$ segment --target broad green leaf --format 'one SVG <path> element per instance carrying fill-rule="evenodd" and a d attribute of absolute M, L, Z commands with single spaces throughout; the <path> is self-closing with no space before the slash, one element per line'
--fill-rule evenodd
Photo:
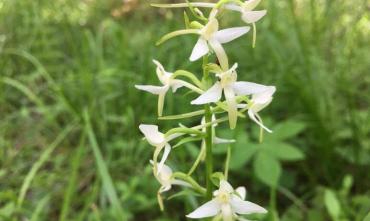
<path fill-rule="evenodd" d="M 289 138 L 291 138 L 295 136 L 301 132 L 305 129 L 305 125 L 304 123 L 299 121 L 289 120 L 290 121 L 286 121 L 277 125 L 273 128 L 273 133 L 268 136 L 266 136 L 267 139 L 276 140 L 283 140 Z"/>
<path fill-rule="evenodd" d="M 338 220 L 338 218 L 340 214 L 340 210 L 341 210 L 339 202 L 335 194 L 332 190 L 328 189 L 326 189 L 324 193 L 324 197 L 325 205 L 329 213 L 333 220 Z"/>
<path fill-rule="evenodd" d="M 342 190 L 341 190 L 346 196 L 350 191 L 350 190 L 353 185 L 353 177 L 351 175 L 347 174 L 343 179 L 342 184 Z"/>
<path fill-rule="evenodd" d="M 370 212 L 368 212 L 368 213 L 364 219 L 363 221 L 370 221 Z"/>
<path fill-rule="evenodd" d="M 232 170 L 236 170 L 242 168 L 254 155 L 257 151 L 258 149 L 258 145 L 248 142 L 248 138 L 245 132 L 244 131 L 239 133 L 236 140 L 238 141 L 234 144 L 231 144 L 232 146 L 230 162 L 229 167 Z"/>
<path fill-rule="evenodd" d="M 276 187 L 278 183 L 281 173 L 281 166 L 279 161 L 274 157 L 262 151 L 260 151 L 255 158 L 253 163 L 253 167 L 255 175 L 264 183 L 269 186 L 274 187 Z"/>
<path fill-rule="evenodd" d="M 270 154 L 281 160 L 285 160 L 289 161 L 300 160 L 304 159 L 304 153 L 296 147 L 291 145 L 287 143 L 279 142 L 274 143 L 270 142 L 267 142 L 262 145 L 264 146 L 263 150 L 268 152 Z"/>
<path fill-rule="evenodd" d="M 13 213 L 14 212 L 16 211 L 16 207 L 14 203 L 15 202 L 10 202 L 4 205 L 4 206 L 0 208 L 0 218 L 3 217 L 10 217 Z"/>

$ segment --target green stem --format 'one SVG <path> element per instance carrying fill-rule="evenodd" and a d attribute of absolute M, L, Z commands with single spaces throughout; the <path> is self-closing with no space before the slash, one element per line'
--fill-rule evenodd
<path fill-rule="evenodd" d="M 191 185 L 193 189 L 197 191 L 197 192 L 201 194 L 205 194 L 206 192 L 206 190 L 195 181 L 192 177 L 187 174 L 186 174 L 179 172 L 174 172 L 172 176 L 173 178 L 177 178 L 187 182 Z"/>
<path fill-rule="evenodd" d="M 210 125 L 206 127 L 206 136 L 205 140 L 206 150 L 206 186 L 207 192 L 206 194 L 207 200 L 211 200 L 212 198 L 213 187 L 212 183 L 211 178 L 213 171 L 213 166 L 212 145 L 212 135 L 213 137 L 212 130 L 212 125 Z M 210 110 L 210 106 L 209 105 L 205 105 L 205 122 L 208 123 L 212 121 L 212 114 Z"/>
<path fill-rule="evenodd" d="M 226 159 L 225 164 L 225 169 L 224 174 L 226 181 L 228 178 L 229 166 L 230 162 L 231 152 L 231 146 L 229 145 L 228 147 Z"/>
<path fill-rule="evenodd" d="M 279 221 L 279 217 L 278 212 L 276 206 L 276 187 L 271 187 L 270 190 L 270 208 L 271 216 L 270 216 L 272 221 Z"/>
<path fill-rule="evenodd" d="M 206 149 L 206 156 L 205 160 L 206 166 L 206 191 L 206 199 L 211 201 L 212 197 L 213 187 L 211 178 L 213 171 L 213 154 L 212 156 L 213 134 L 212 129 L 213 125 L 209 122 L 212 122 L 212 112 L 209 104 L 204 105 L 205 115 L 206 133 L 205 143 Z M 207 88 L 212 84 L 211 80 L 209 76 L 209 72 L 207 68 L 208 60 L 208 55 L 203 57 L 203 77 L 202 81 L 203 85 Z"/>

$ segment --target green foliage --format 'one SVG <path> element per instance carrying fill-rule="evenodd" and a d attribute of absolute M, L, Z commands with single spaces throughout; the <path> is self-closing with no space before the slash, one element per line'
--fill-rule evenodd
<path fill-rule="evenodd" d="M 281 166 L 279 162 L 276 158 L 269 154 L 262 151 L 258 153 L 254 160 L 253 164 L 253 168 L 256 175 L 262 182 L 272 187 L 276 187 L 278 183 L 280 175 L 281 175 Z"/>
<path fill-rule="evenodd" d="M 297 147 L 296 147 L 284 141 L 287 139 L 292 138 L 302 132 L 305 127 L 304 123 L 297 121 L 289 120 L 277 125 L 273 128 L 273 134 L 266 134 L 262 143 L 251 142 L 246 137 L 245 133 L 241 133 L 237 138 L 238 142 L 233 150 L 233 154 L 231 160 L 230 168 L 236 170 L 240 169 L 253 158 L 253 168 L 256 175 L 263 183 L 272 187 L 277 187 L 282 170 L 280 161 L 295 161 L 304 159 L 304 153 Z M 258 139 L 255 136 L 254 139 Z"/>
<path fill-rule="evenodd" d="M 324 197 L 325 205 L 333 221 L 334 220 L 338 220 L 339 218 L 341 209 L 340 206 L 339 202 L 335 194 L 332 190 L 328 189 L 327 188 L 324 192 Z"/>

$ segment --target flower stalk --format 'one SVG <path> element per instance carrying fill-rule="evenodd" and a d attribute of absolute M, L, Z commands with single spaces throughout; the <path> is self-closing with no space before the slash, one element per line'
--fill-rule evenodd
<path fill-rule="evenodd" d="M 206 197 L 208 201 L 212 198 L 213 186 L 212 182 L 211 177 L 213 173 L 213 160 L 212 151 L 213 141 L 212 136 L 213 138 L 212 129 L 212 125 L 210 125 L 206 127 L 206 136 L 205 141 L 206 153 L 206 157 L 205 161 L 206 165 L 206 190 L 207 188 Z M 205 120 L 206 124 L 211 122 L 212 120 L 212 113 L 211 113 L 209 104 L 208 104 L 206 105 L 205 106 Z"/>
<path fill-rule="evenodd" d="M 157 193 L 157 197 L 160 208 L 164 209 L 163 194 L 173 188 L 190 188 L 205 198 L 205 203 L 187 215 L 188 218 L 199 219 L 214 217 L 214 220 L 224 221 L 247 220 L 241 216 L 253 213 L 267 213 L 265 209 L 256 204 L 245 200 L 247 190 L 243 187 L 234 188 L 228 183 L 229 171 L 229 165 L 231 158 L 231 146 L 229 146 L 226 154 L 222 172 L 215 170 L 214 164 L 213 147 L 218 144 L 230 144 L 238 141 L 231 139 L 225 139 L 217 137 L 216 129 L 218 125 L 227 121 L 230 129 L 237 128 L 237 118 L 243 118 L 247 116 L 263 130 L 271 132 L 263 123 L 259 113 L 263 109 L 271 102 L 276 88 L 251 82 L 237 80 L 238 63 L 233 63 L 232 67 L 229 66 L 229 59 L 223 45 L 243 36 L 253 28 L 253 41 L 252 46 L 254 47 L 256 35 L 256 22 L 266 14 L 266 10 L 254 11 L 261 0 L 220 0 L 216 3 L 190 2 L 175 4 L 152 4 L 152 6 L 167 8 L 188 8 L 192 14 L 192 19 L 184 11 L 185 29 L 177 30 L 165 35 L 156 44 L 161 44 L 180 35 L 197 35 L 198 39 L 189 55 L 189 61 L 203 60 L 201 81 L 196 74 L 190 71 L 181 69 L 170 72 L 158 61 L 152 60 L 157 67 L 156 72 L 160 85 L 135 85 L 136 88 L 158 96 L 158 119 L 167 121 L 202 117 L 199 125 L 189 127 L 177 121 L 179 126 L 162 133 L 157 125 L 151 124 L 141 124 L 139 128 L 148 143 L 154 147 L 153 156 L 151 163 L 154 176 L 161 185 Z M 200 108 L 187 113 L 163 116 L 166 93 L 175 93 L 178 89 L 191 91 L 196 97 L 189 103 Z M 173 172 L 172 168 L 166 162 L 177 148 L 186 148 L 188 142 L 196 142 L 199 146 L 199 152 L 193 163 L 178 164 L 176 169 L 187 168 L 187 173 L 177 171 Z M 241 13 L 241 19 L 245 22 L 244 26 L 221 29 L 220 14 L 224 9 Z M 199 168 L 203 168 L 204 182 L 198 182 L 192 177 Z M 211 8 L 207 17 L 206 12 L 198 8 Z M 208 60 L 215 56 L 214 63 Z M 204 167 L 198 167 L 203 163 Z M 186 192 L 190 195 L 194 192 Z M 176 143 L 171 143 L 176 139 Z"/>

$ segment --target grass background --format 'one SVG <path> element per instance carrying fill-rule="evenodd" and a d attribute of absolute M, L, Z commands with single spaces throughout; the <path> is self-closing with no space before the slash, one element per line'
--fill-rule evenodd
<path fill-rule="evenodd" d="M 163 34 L 182 27 L 182 9 L 166 10 L 151 8 L 148 1 L 46 0 L 31 1 L 19 0 L 0 0 L 0 220 L 185 220 L 184 215 L 196 206 L 196 198 L 188 196 L 169 200 L 165 213 L 160 213 L 156 201 L 157 182 L 152 176 L 148 162 L 153 150 L 143 141 L 137 128 L 140 123 L 156 123 L 156 101 L 155 96 L 135 90 L 134 84 L 157 84 L 151 59 L 155 58 L 163 63 L 167 70 L 173 71 L 178 68 L 199 71 L 200 63 L 189 63 L 187 59 L 196 37 L 180 37 L 156 48 L 155 43 Z M 280 138 L 266 137 L 269 144 L 278 147 L 284 143 L 298 147 L 306 156 L 302 160 L 281 162 L 283 169 L 276 198 L 276 206 L 281 220 L 363 220 L 370 209 L 370 114 L 369 110 L 370 96 L 370 33 L 369 2 L 362 0 L 347 1 L 343 0 L 264 0 L 260 7 L 268 9 L 268 15 L 258 24 L 257 48 L 251 49 L 251 34 L 226 45 L 231 61 L 239 63 L 239 79 L 276 85 L 278 90 L 273 102 L 262 114 L 267 124 L 280 133 Z M 239 142 L 233 148 L 238 154 L 233 154 L 231 173 L 233 183 L 247 186 L 249 199 L 267 207 L 270 200 L 270 190 L 252 169 L 252 155 L 247 149 L 255 144 L 255 125 L 247 120 L 242 120 L 237 131 L 230 133 L 220 131 L 227 136 L 238 138 Z M 188 104 L 192 96 L 169 95 L 166 101 L 165 114 L 183 113 L 192 109 Z M 197 145 L 190 145 L 173 153 L 170 163 L 185 171 L 197 151 Z M 228 14 L 221 25 L 240 24 L 239 17 Z M 176 122 L 160 122 L 161 128 L 171 128 Z M 216 156 L 222 159 L 223 147 L 216 149 Z M 267 216 L 265 220 L 277 220 Z M 197 121 L 187 121 L 192 125 Z"/>

